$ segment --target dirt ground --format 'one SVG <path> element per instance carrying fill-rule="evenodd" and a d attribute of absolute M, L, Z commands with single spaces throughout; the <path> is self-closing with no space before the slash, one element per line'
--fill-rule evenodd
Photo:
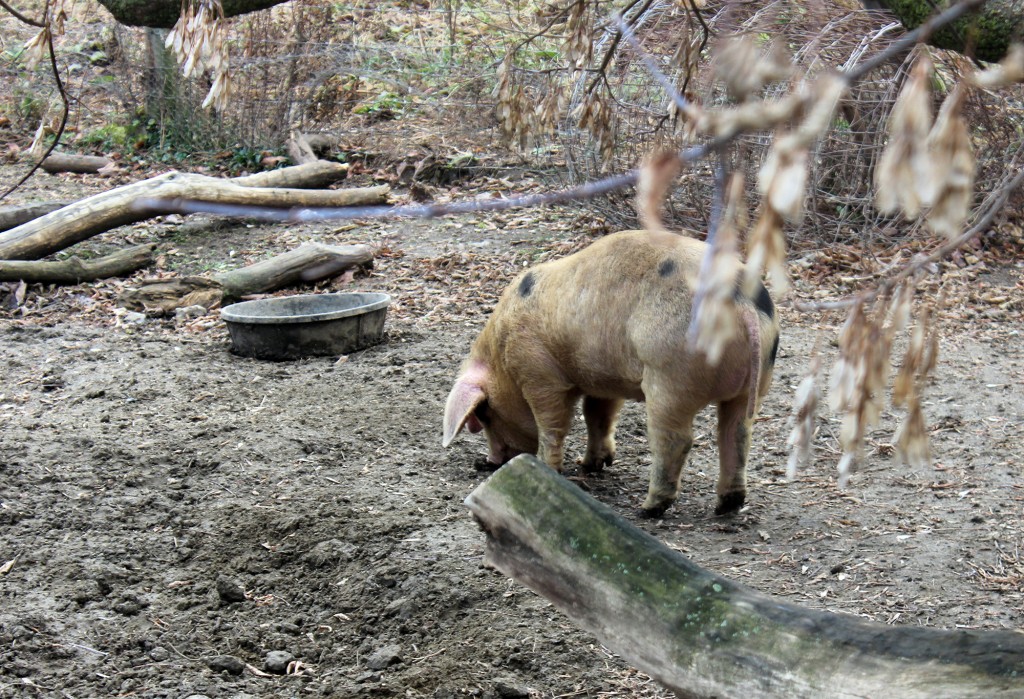
<path fill-rule="evenodd" d="M 364 240 L 379 247 L 374 271 L 320 286 L 321 290 L 385 290 L 393 295 L 384 344 L 347 356 L 272 363 L 234 356 L 216 311 L 199 319 L 141 318 L 115 309 L 116 293 L 138 279 L 61 289 L 30 285 L 16 310 L 10 284 L 0 331 L 0 696 L 59 697 L 545 697 L 670 696 L 529 590 L 482 566 L 483 537 L 461 502 L 488 474 L 473 470 L 484 439 L 465 435 L 447 452 L 440 444 L 442 406 L 459 363 L 503 284 L 523 264 L 565 251 L 580 220 L 558 212 L 543 215 L 312 227 L 166 221 L 100 236 L 96 246 L 137 239 L 160 243 L 166 268 L 195 273 L 205 264 L 256 257 L 305 239 Z M 567 471 L 574 482 L 697 563 L 759 590 L 802 604 L 893 624 L 1018 629 L 1024 621 L 1022 522 L 1024 511 L 1021 318 L 1018 312 L 967 312 L 947 327 L 942 363 L 925 398 L 935 464 L 915 469 L 891 464 L 896 415 L 886 412 L 863 467 L 844 492 L 835 487 L 838 419 L 825 411 L 816 441 L 816 460 L 791 483 L 784 476 L 792 397 L 825 322 L 798 314 L 783 300 L 784 330 L 774 385 L 755 429 L 748 506 L 733 518 L 712 516 L 717 465 L 712 414 L 702 416 L 678 503 L 658 522 L 637 518 L 650 464 L 641 408 L 628 406 L 619 431 L 619 461 L 598 478 Z M 1022 297 L 1021 268 L 1012 264 L 981 269 L 970 282 L 1009 297 Z M 35 196 L 70 179 L 39 176 Z M 578 426 L 567 461 L 582 455 Z"/>

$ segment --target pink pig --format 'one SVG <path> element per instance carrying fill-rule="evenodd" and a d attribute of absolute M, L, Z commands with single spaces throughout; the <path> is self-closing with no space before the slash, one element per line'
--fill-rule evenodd
<path fill-rule="evenodd" d="M 519 453 L 535 453 L 555 471 L 563 470 L 563 446 L 576 405 L 581 397 L 588 438 L 582 470 L 593 473 L 612 463 L 615 453 L 614 433 L 620 408 L 626 399 L 646 402 L 648 433 L 653 459 L 648 492 L 642 514 L 659 517 L 677 497 L 681 471 L 693 442 L 692 422 L 697 412 L 711 403 L 718 404 L 718 441 L 720 461 L 716 514 L 732 512 L 743 506 L 746 494 L 746 468 L 753 418 L 770 384 L 779 338 L 779 326 L 772 300 L 762 284 L 752 299 L 735 292 L 741 330 L 726 348 L 715 367 L 686 341 L 697 274 L 707 244 L 686 236 L 654 236 L 644 231 L 627 231 L 606 236 L 576 254 L 539 265 L 520 275 L 505 292 L 474 345 L 446 402 L 442 445 L 448 446 L 462 428 L 487 434 L 490 462 L 498 466 Z"/>

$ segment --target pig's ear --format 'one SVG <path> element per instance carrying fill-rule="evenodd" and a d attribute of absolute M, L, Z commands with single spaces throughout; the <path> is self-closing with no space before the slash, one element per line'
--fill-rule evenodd
<path fill-rule="evenodd" d="M 486 398 L 486 394 L 481 383 L 467 376 L 463 376 L 458 379 L 447 399 L 444 417 L 443 446 L 447 448 L 464 426 L 471 432 L 479 432 L 483 426 L 475 416 L 474 411 Z"/>

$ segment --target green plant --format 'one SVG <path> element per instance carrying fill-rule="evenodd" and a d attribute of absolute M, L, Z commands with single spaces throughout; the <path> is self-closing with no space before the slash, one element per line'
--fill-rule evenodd
<path fill-rule="evenodd" d="M 400 96 L 393 92 L 389 91 L 384 91 L 369 101 L 359 105 L 353 109 L 353 113 L 374 117 L 378 119 L 390 119 L 397 118 L 398 114 L 403 111 L 404 103 Z"/>

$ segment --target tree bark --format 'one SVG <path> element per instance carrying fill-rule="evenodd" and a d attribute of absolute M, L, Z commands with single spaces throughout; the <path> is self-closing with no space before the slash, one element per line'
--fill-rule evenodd
<path fill-rule="evenodd" d="M 101 4 L 111 13 L 118 22 L 129 26 L 171 29 L 177 21 L 181 12 L 181 2 L 177 0 L 99 0 Z M 222 5 L 226 18 L 269 8 L 287 0 L 223 0 Z"/>
<path fill-rule="evenodd" d="M 0 234 L 0 259 L 38 259 L 117 226 L 136 222 L 173 211 L 161 207 L 162 201 L 180 199 L 244 206 L 301 207 L 336 207 L 385 203 L 390 189 L 386 186 L 338 190 L 307 190 L 291 188 L 260 188 L 243 186 L 235 182 L 194 174 L 172 172 L 92 196 Z M 149 204 L 144 208 L 136 204 L 142 198 Z"/>
<path fill-rule="evenodd" d="M 949 630 L 889 626 L 844 615 L 811 610 L 778 601 L 701 568 L 621 518 L 531 456 L 519 456 L 497 472 L 468 496 L 466 503 L 487 534 L 486 562 L 541 594 L 599 640 L 682 697 L 781 697 L 801 699 L 885 697 L 889 699 L 988 698 L 1024 697 L 1024 634 L 1008 631 Z"/>
<path fill-rule="evenodd" d="M 126 276 L 152 263 L 155 244 L 143 244 L 120 250 L 108 255 L 91 260 L 82 260 L 76 256 L 64 260 L 47 262 L 33 261 L 0 261 L 0 281 L 23 281 L 27 283 L 43 283 L 67 285 L 108 278 Z"/>
<path fill-rule="evenodd" d="M 347 176 L 349 169 L 348 164 L 322 160 L 316 160 L 289 167 L 270 170 L 250 175 L 232 178 L 230 181 L 243 186 L 254 187 L 269 187 L 311 189 L 323 188 L 342 180 Z"/>
<path fill-rule="evenodd" d="M 956 51 L 987 61 L 999 61 L 1004 57 L 1011 43 L 1024 41 L 1024 0 L 988 0 L 979 11 L 935 32 L 927 42 L 936 47 Z M 950 6 L 952 0 L 869 0 L 865 5 L 872 8 L 879 7 L 887 9 L 897 16 L 906 29 L 912 30 L 924 23 L 928 18 Z"/>
<path fill-rule="evenodd" d="M 66 206 L 68 202 L 47 202 L 0 208 L 0 233 L 38 218 Z"/>
<path fill-rule="evenodd" d="M 363 244 L 332 246 L 314 243 L 307 243 L 292 251 L 249 266 L 215 275 L 214 279 L 222 285 L 226 298 L 238 298 L 245 295 L 261 293 L 301 283 L 309 283 L 333 277 L 345 269 L 371 263 L 374 257 L 372 247 Z"/>
<path fill-rule="evenodd" d="M 250 266 L 217 274 L 211 278 L 195 277 L 144 280 L 139 288 L 125 291 L 118 300 L 120 304 L 131 310 L 170 313 L 178 308 L 194 305 L 210 308 L 222 302 L 248 295 L 267 292 L 301 283 L 311 283 L 332 277 L 350 267 L 371 264 L 374 256 L 372 248 L 364 244 L 332 246 L 315 243 L 307 243 L 294 250 Z"/>
<path fill-rule="evenodd" d="M 327 151 L 336 145 L 337 139 L 325 134 L 305 134 L 293 132 L 286 143 L 286 149 L 293 162 L 298 163 L 316 162 L 323 152 Z"/>
<path fill-rule="evenodd" d="M 49 173 L 56 173 L 65 172 L 90 174 L 95 173 L 105 167 L 111 165 L 113 161 L 106 157 L 74 154 L 58 153 L 54 152 L 41 162 L 41 168 Z"/>

